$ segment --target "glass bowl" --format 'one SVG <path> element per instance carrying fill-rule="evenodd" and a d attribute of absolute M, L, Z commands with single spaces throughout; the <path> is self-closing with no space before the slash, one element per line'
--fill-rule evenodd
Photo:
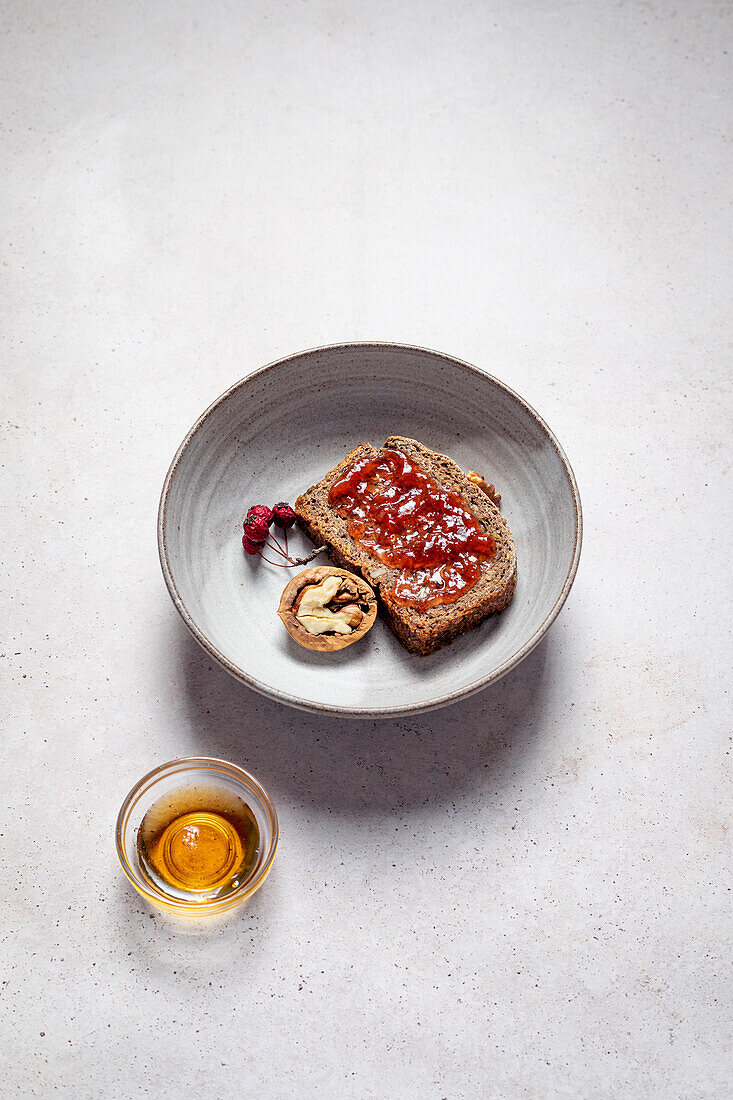
<path fill-rule="evenodd" d="M 252 896 L 262 884 L 270 871 L 277 847 L 279 831 L 276 809 L 265 789 L 245 770 L 223 760 L 204 757 L 189 757 L 168 762 L 145 775 L 132 789 L 123 802 L 116 824 L 116 849 L 123 871 L 134 888 L 148 901 L 169 912 L 197 916 L 222 913 L 239 905 Z M 141 870 L 137 847 L 138 830 L 145 815 L 161 798 L 185 788 L 202 786 L 222 790 L 239 797 L 253 813 L 259 832 L 259 849 L 255 862 L 242 882 L 223 897 L 189 900 L 164 891 Z"/>

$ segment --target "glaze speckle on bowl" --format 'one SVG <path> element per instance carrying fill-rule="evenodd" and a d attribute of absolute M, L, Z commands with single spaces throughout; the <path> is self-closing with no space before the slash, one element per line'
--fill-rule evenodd
<path fill-rule="evenodd" d="M 182 442 L 165 479 L 159 510 L 158 535 L 161 565 L 172 599 L 193 636 L 228 671 L 261 693 L 296 707 L 357 717 L 382 717 L 431 709 L 471 694 L 503 676 L 534 648 L 559 612 L 573 582 L 580 556 L 582 519 L 576 480 L 560 445 L 542 419 L 513 391 L 479 369 L 440 353 L 404 345 L 371 343 L 336 345 L 300 353 L 266 366 L 230 388 L 201 416 Z M 360 645 L 326 656 L 301 649 L 284 631 L 276 614 L 286 572 L 242 553 L 241 522 L 251 504 L 295 499 L 360 442 L 382 443 L 390 435 L 410 436 L 455 459 L 465 469 L 479 469 L 496 485 L 518 552 L 518 585 L 510 607 L 429 658 L 410 656 L 379 620 Z M 304 536 L 294 532 L 291 541 L 299 555 L 311 548 Z"/>

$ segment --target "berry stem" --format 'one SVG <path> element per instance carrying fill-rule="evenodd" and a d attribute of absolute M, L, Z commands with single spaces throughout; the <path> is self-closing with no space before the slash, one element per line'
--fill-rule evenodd
<path fill-rule="evenodd" d="M 275 545 L 273 548 L 277 548 L 278 552 L 280 553 L 289 560 L 291 560 L 288 555 L 286 549 L 284 549 L 279 541 L 276 537 L 271 530 L 270 537 Z"/>
<path fill-rule="evenodd" d="M 273 566 L 281 568 L 289 568 L 289 565 L 285 563 L 274 562 L 267 558 L 260 552 L 260 556 L 264 561 Z"/>
<path fill-rule="evenodd" d="M 323 551 L 327 549 L 325 545 L 312 549 L 310 553 L 302 558 L 296 558 L 294 564 L 301 565 L 307 564 Z"/>

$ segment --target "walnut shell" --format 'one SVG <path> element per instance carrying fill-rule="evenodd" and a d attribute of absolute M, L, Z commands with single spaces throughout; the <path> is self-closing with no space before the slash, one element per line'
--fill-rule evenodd
<path fill-rule="evenodd" d="M 501 495 L 497 492 L 493 483 L 489 484 L 482 475 L 474 471 L 469 471 L 467 475 L 469 480 L 478 486 L 492 501 L 498 507 L 500 507 Z"/>
<path fill-rule="evenodd" d="M 291 580 L 282 592 L 278 614 L 292 638 L 303 647 L 314 651 L 331 652 L 345 648 L 364 636 L 375 622 L 377 611 L 377 602 L 373 589 L 360 577 L 343 569 L 325 566 L 306 569 Z M 338 576 L 344 580 L 344 589 L 337 591 L 331 602 L 336 605 L 357 602 L 363 616 L 359 624 L 349 635 L 330 633 L 313 634 L 309 632 L 296 616 L 297 607 L 305 589 L 319 585 L 330 576 Z"/>

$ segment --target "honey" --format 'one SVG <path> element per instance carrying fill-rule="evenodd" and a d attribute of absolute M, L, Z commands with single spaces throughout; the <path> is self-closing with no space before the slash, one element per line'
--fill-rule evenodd
<path fill-rule="evenodd" d="M 198 785 L 171 791 L 154 803 L 144 816 L 137 834 L 137 854 L 141 872 L 154 886 L 176 899 L 203 902 L 226 897 L 246 881 L 258 863 L 260 841 L 259 830 L 253 813 L 244 801 L 232 792 L 222 788 Z"/>

